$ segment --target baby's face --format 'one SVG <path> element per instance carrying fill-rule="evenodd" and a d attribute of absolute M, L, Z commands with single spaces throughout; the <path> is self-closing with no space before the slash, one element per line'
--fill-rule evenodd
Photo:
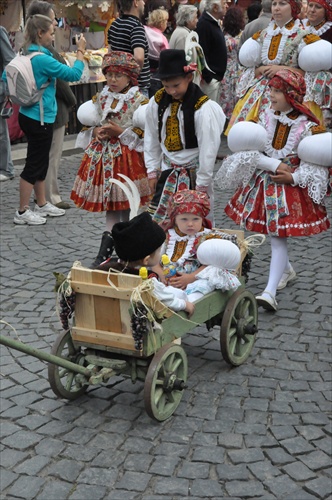
<path fill-rule="evenodd" d="M 194 214 L 188 213 L 183 214 L 175 216 L 175 223 L 181 233 L 188 235 L 192 235 L 198 232 L 202 229 L 202 225 L 203 219 L 199 216 Z"/>

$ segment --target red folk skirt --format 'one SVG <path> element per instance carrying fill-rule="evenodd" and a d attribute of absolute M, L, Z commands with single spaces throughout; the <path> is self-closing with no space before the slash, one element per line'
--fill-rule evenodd
<path fill-rule="evenodd" d="M 128 146 L 120 144 L 117 138 L 106 141 L 95 141 L 91 142 L 85 152 L 74 183 L 70 198 L 73 200 L 76 206 L 85 210 L 92 212 L 126 210 L 130 208 L 128 200 L 124 192 L 116 185 L 109 182 L 111 178 L 117 179 L 124 183 L 124 180 L 116 174 L 120 173 L 124 174 L 134 182 L 140 195 L 141 206 L 147 204 L 150 200 L 150 192 L 144 160 L 143 154 L 134 150 L 131 151 Z"/>
<path fill-rule="evenodd" d="M 244 187 L 239 188 L 225 207 L 225 213 L 235 222 L 249 231 L 281 237 L 294 237 L 315 235 L 327 230 L 330 226 L 325 206 L 314 202 L 309 196 L 307 188 L 289 185 L 279 185 L 272 182 L 268 173 L 264 172 L 260 174 L 254 174 L 250 182 Z"/>

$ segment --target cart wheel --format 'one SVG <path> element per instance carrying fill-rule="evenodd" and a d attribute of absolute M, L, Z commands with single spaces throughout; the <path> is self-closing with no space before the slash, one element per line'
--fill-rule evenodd
<path fill-rule="evenodd" d="M 168 344 L 162 347 L 154 356 L 149 366 L 144 387 L 144 399 L 146 412 L 152 418 L 158 421 L 164 421 L 172 415 L 178 406 L 182 398 L 183 390 L 187 387 L 186 383 L 188 371 L 187 357 L 185 352 L 181 346 Z"/>
<path fill-rule="evenodd" d="M 221 353 L 226 362 L 234 366 L 238 366 L 245 362 L 249 356 L 255 341 L 257 329 L 258 313 L 256 300 L 254 296 L 251 292 L 244 290 L 237 290 L 231 297 L 226 306 L 221 324 L 220 339 Z"/>
<path fill-rule="evenodd" d="M 48 366 L 48 377 L 50 385 L 54 393 L 59 397 L 70 400 L 74 400 L 84 394 L 87 389 L 88 385 L 83 385 L 76 380 L 77 374 L 59 366 L 49 363 Z M 75 348 L 69 331 L 60 334 L 57 338 L 51 350 L 51 354 L 58 356 L 80 365 L 84 365 L 84 358 L 80 348 Z"/>

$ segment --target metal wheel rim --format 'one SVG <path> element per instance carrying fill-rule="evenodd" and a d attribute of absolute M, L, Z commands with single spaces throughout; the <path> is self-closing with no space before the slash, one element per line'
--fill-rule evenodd
<path fill-rule="evenodd" d="M 73 400 L 85 393 L 87 386 L 83 386 L 77 382 L 77 374 L 59 366 L 49 363 L 48 366 L 48 377 L 51 388 L 55 394 L 59 397 L 71 400 Z M 51 350 L 51 354 L 67 359 L 77 364 L 84 365 L 84 357 L 81 352 L 80 348 L 75 348 L 69 331 L 60 334 L 57 338 Z"/>
<path fill-rule="evenodd" d="M 256 300 L 254 296 L 251 292 L 238 290 L 231 297 L 227 304 L 223 316 L 220 333 L 220 343 L 222 355 L 226 362 L 234 366 L 238 366 L 245 362 L 249 356 L 253 347 L 256 338 L 256 334 L 246 334 L 242 337 L 239 333 L 240 326 L 249 325 L 257 325 L 258 319 L 258 312 Z"/>
<path fill-rule="evenodd" d="M 187 382 L 188 368 L 187 357 L 185 352 L 181 346 L 168 344 L 160 349 L 154 356 L 149 366 L 144 387 L 144 399 L 146 411 L 150 417 L 158 421 L 164 421 L 172 415 L 178 406 L 182 398 L 183 390 L 174 389 L 169 392 L 165 391 L 164 386 L 169 377 L 175 375 L 177 379 L 181 379 L 183 382 Z"/>

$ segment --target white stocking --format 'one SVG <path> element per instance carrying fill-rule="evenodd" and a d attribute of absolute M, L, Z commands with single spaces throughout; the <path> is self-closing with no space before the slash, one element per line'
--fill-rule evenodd
<path fill-rule="evenodd" d="M 115 223 L 127 221 L 129 220 L 129 210 L 120 210 L 116 211 L 107 211 L 106 214 L 106 230 L 111 231 Z"/>
<path fill-rule="evenodd" d="M 286 268 L 287 264 L 289 265 L 287 243 L 287 238 L 283 238 L 272 236 L 271 239 L 271 258 L 269 276 L 268 283 L 263 293 L 268 292 L 274 297 L 275 297 L 278 284 Z"/>

